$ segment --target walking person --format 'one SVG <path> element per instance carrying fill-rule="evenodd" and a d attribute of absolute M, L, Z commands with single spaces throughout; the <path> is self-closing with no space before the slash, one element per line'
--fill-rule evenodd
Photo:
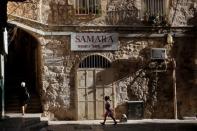
<path fill-rule="evenodd" d="M 103 125 L 105 125 L 106 119 L 107 117 L 111 117 L 113 119 L 114 123 L 115 126 L 117 123 L 114 117 L 113 109 L 111 109 L 110 105 L 111 107 L 110 102 L 111 101 L 109 96 L 105 96 L 104 98 L 105 102 L 105 109 L 106 111 L 104 115 L 104 121 L 100 123 Z"/>
<path fill-rule="evenodd" d="M 19 96 L 20 103 L 22 112 L 22 115 L 25 115 L 25 113 L 29 99 L 30 99 L 30 96 L 28 90 L 26 86 L 26 83 L 25 82 L 21 82 L 21 84 Z"/>

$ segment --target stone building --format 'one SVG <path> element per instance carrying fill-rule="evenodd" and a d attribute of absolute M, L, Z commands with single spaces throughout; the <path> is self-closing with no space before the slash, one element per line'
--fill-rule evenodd
<path fill-rule="evenodd" d="M 129 115 L 129 111 L 128 102 L 143 102 L 143 112 L 137 112 L 134 115 L 141 113 L 143 118 L 161 118 L 174 119 L 177 110 L 178 118 L 182 118 L 185 116 L 193 116 L 197 114 L 197 55 L 196 50 L 197 39 L 196 35 L 197 11 L 197 0 L 131 0 L 31 0 L 21 3 L 9 2 L 8 7 L 10 42 L 8 55 L 6 65 L 6 112 L 18 112 L 19 108 L 15 105 L 13 110 L 13 103 L 16 103 L 16 92 L 20 81 L 25 80 L 31 92 L 31 100 L 28 107 L 27 112 L 41 112 L 50 119 L 65 120 L 98 119 L 102 119 L 102 115 L 104 110 L 104 106 L 103 96 L 110 95 L 117 119 L 124 113 Z M 177 101 L 174 100 L 174 90 L 176 86 Z M 173 68 L 173 60 L 176 60 L 176 69 Z M 173 71 L 175 71 L 175 77 L 173 77 Z"/>

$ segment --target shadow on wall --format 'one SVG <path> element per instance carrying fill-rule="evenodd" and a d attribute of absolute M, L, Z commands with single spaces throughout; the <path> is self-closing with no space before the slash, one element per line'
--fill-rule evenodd
<path fill-rule="evenodd" d="M 194 25 L 197 26 L 197 3 L 194 3 L 190 8 L 190 10 L 194 12 L 194 17 L 193 17 L 188 20 L 188 24 L 190 25 Z"/>
<path fill-rule="evenodd" d="M 121 60 L 117 60 L 116 66 L 115 70 L 119 73 L 116 74 L 120 74 L 116 77 L 116 82 L 118 82 L 122 84 L 118 84 L 118 89 L 121 88 L 126 88 L 128 100 L 135 101 L 143 101 L 144 103 L 144 117 L 147 118 L 172 118 L 173 114 L 172 107 L 172 103 L 169 103 L 169 101 L 172 101 L 172 95 L 173 95 L 171 87 L 172 87 L 172 83 L 171 79 L 172 72 L 171 70 L 163 72 L 156 74 L 153 69 L 149 68 L 150 52 L 150 48 L 146 48 L 140 51 L 140 56 L 142 56 L 144 60 L 144 61 L 138 58 L 139 59 Z M 126 102 L 122 104 L 117 106 L 116 111 L 117 117 L 121 117 L 121 113 L 127 114 L 127 109 Z M 164 108 L 160 108 L 164 106 L 166 107 Z"/>
<path fill-rule="evenodd" d="M 188 24 L 190 25 L 194 25 L 197 26 L 197 11 L 194 12 L 194 17 L 193 17 L 188 20 Z"/>
<path fill-rule="evenodd" d="M 196 114 L 197 103 L 196 102 L 197 96 L 196 98 L 197 87 L 196 89 L 197 85 L 196 78 L 197 80 L 196 69 L 197 69 L 195 61 L 196 57 L 196 51 L 197 47 L 195 43 L 196 42 L 195 37 L 193 38 L 177 38 L 174 47 L 174 57 L 176 58 L 177 66 L 177 71 L 176 69 L 177 77 L 177 95 L 178 105 L 179 117 L 181 118 L 185 116 L 195 116 Z"/>

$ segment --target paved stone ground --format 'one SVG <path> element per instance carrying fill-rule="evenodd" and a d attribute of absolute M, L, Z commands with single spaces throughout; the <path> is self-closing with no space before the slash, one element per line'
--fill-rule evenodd
<path fill-rule="evenodd" d="M 113 121 L 107 121 L 106 125 L 104 126 L 100 125 L 100 122 L 102 121 L 49 121 L 49 125 L 47 128 L 48 131 L 197 131 L 197 120 L 167 120 L 156 119 L 152 120 L 129 120 L 128 122 L 122 123 L 117 123 L 119 124 L 115 126 L 113 125 Z"/>
<path fill-rule="evenodd" d="M 103 126 L 99 123 L 103 121 L 101 120 L 96 120 L 73 121 L 49 121 L 47 122 L 45 118 L 41 118 L 41 114 L 28 114 L 23 117 L 19 114 L 6 114 L 7 118 L 3 120 L 0 120 L 0 131 L 197 131 L 197 119 L 183 120 L 178 120 L 154 119 L 132 120 L 128 120 L 127 122 L 121 123 L 120 122 L 115 126 L 113 125 L 113 121 L 109 120 L 107 120 L 106 124 L 107 125 Z"/>
<path fill-rule="evenodd" d="M 38 131 L 42 129 L 43 128 L 48 126 L 48 122 L 46 121 L 42 121 L 40 117 L 42 115 L 38 114 L 28 114 L 24 116 L 21 115 L 23 114 L 6 114 L 5 118 L 3 120 L 1 117 L 0 122 L 0 131 Z"/>

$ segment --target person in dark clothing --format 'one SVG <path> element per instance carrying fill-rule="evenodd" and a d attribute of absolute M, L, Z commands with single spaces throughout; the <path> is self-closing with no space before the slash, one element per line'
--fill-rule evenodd
<path fill-rule="evenodd" d="M 104 115 L 104 121 L 100 123 L 103 125 L 105 125 L 106 119 L 107 117 L 111 117 L 113 119 L 114 123 L 115 126 L 117 123 L 114 117 L 114 115 L 113 111 L 110 106 L 112 105 L 110 105 L 110 101 L 111 101 L 109 96 L 105 96 L 104 101 L 105 99 L 105 109 L 106 111 Z"/>
<path fill-rule="evenodd" d="M 21 82 L 20 93 L 19 95 L 20 103 L 22 111 L 22 115 L 24 115 L 27 107 L 27 104 L 30 98 L 30 96 L 26 86 L 25 82 Z"/>

